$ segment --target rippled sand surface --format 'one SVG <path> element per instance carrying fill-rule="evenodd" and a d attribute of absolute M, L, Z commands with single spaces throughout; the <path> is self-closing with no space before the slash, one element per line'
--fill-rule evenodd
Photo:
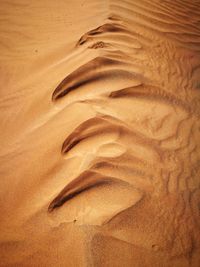
<path fill-rule="evenodd" d="M 0 266 L 41 267 L 80 267 L 85 266 L 104 267 L 200 267 L 200 0 L 118 0 L 28 1 L 22 0 L 0 2 L 0 75 L 1 79 L 0 98 L 0 217 Z"/>

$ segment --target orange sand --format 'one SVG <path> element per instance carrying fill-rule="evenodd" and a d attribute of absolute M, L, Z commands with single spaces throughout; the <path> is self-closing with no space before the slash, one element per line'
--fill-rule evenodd
<path fill-rule="evenodd" d="M 0 75 L 1 79 L 0 100 L 0 139 L 1 143 L 0 158 L 0 266 L 39 267 L 85 267 L 200 267 L 200 0 L 119 0 L 27 1 L 23 0 L 7 1 L 0 2 Z"/>

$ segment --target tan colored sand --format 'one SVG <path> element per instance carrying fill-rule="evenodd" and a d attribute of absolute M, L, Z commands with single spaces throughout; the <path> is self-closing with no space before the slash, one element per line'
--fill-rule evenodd
<path fill-rule="evenodd" d="M 144 0 L 119 0 L 27 1 L 23 0 L 7 1 L 0 2 L 0 75 L 1 79 L 0 100 L 0 139 L 1 143 L 0 158 L 0 266 L 55 267 L 93 266 L 98 267 L 196 267 L 200 266 L 200 1 L 178 0 L 174 1 Z"/>

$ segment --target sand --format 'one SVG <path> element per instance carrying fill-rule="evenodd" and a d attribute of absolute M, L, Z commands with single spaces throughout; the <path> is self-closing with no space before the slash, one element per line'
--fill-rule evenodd
<path fill-rule="evenodd" d="M 39 267 L 80 267 L 84 266 L 107 267 L 200 267 L 200 0 L 118 0 L 28 1 L 22 0 L 0 1 L 0 75 L 1 79 L 0 100 L 0 178 L 0 266 Z"/>

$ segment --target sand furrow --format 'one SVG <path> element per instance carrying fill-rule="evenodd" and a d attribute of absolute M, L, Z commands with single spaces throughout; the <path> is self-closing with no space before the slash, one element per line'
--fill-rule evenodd
<path fill-rule="evenodd" d="M 106 266 L 149 267 L 153 266 L 180 267 L 199 267 L 200 233 L 199 189 L 200 185 L 200 96 L 199 92 L 200 84 L 200 0 L 146 0 L 58 1 L 17 1 L 1 1 L 0 12 L 1 31 L 0 54 L 2 84 L 0 105 L 1 135 L 0 178 L 1 234 L 0 244 L 1 254 L 1 266 L 57 266 L 61 267 L 82 266 Z"/>

